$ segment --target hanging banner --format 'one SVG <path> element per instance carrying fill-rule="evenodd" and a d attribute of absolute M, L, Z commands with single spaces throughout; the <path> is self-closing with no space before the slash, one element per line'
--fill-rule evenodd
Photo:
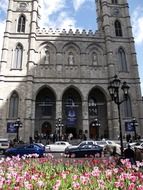
<path fill-rule="evenodd" d="M 68 127 L 74 127 L 76 125 L 77 119 L 77 114 L 76 107 L 75 107 L 68 105 L 66 107 L 66 123 Z"/>
<path fill-rule="evenodd" d="M 14 126 L 14 122 L 7 122 L 7 133 L 17 133 L 17 129 L 15 125 Z"/>
<path fill-rule="evenodd" d="M 130 132 L 134 132 L 135 131 L 134 127 L 131 122 L 127 121 L 129 122 L 125 122 L 125 131 Z"/>

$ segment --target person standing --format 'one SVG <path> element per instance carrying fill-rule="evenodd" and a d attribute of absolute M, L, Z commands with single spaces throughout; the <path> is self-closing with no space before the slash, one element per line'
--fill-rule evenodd
<path fill-rule="evenodd" d="M 131 163 L 132 164 L 136 164 L 135 159 L 135 153 L 133 149 L 132 150 L 129 144 L 128 146 L 124 151 L 124 155 L 125 159 L 129 159 Z"/>

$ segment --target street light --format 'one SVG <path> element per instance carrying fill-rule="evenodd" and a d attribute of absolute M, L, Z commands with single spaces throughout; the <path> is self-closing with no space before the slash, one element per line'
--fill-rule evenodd
<path fill-rule="evenodd" d="M 14 122 L 14 127 L 16 127 L 16 131 L 17 135 L 16 140 L 17 138 L 17 142 L 19 142 L 19 128 L 23 127 L 22 126 L 22 124 L 19 117 L 18 117 L 15 123 Z"/>
<path fill-rule="evenodd" d="M 138 125 L 138 123 L 136 119 L 134 117 L 131 122 L 132 128 L 133 126 L 135 137 L 135 141 L 137 138 L 136 128 Z"/>
<path fill-rule="evenodd" d="M 64 126 L 61 118 L 58 118 L 56 124 L 56 129 L 58 136 L 59 141 L 61 139 L 62 131 L 62 130 Z"/>
<path fill-rule="evenodd" d="M 120 138 L 121 152 L 121 156 L 123 156 L 123 139 L 122 134 L 121 119 L 120 107 L 121 103 L 124 103 L 122 102 L 127 101 L 128 95 L 128 91 L 130 87 L 129 87 L 125 81 L 124 81 L 121 86 L 121 81 L 116 74 L 113 78 L 114 78 L 110 83 L 109 87 L 108 85 L 108 90 L 112 100 L 113 101 L 117 104 L 118 111 L 119 125 Z M 119 95 L 119 90 L 121 89 L 123 90 L 123 94 L 124 96 L 122 100 L 120 100 Z"/>
<path fill-rule="evenodd" d="M 98 119 L 99 118 L 95 118 L 93 122 L 92 121 L 92 126 L 95 127 L 100 127 L 101 124 L 100 123 Z"/>

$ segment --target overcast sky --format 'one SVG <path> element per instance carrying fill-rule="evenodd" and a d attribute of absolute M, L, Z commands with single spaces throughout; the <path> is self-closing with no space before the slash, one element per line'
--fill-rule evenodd
<path fill-rule="evenodd" d="M 41 20 L 40 25 L 41 27 L 60 28 L 64 29 L 63 28 L 67 29 L 71 28 L 75 29 L 76 28 L 89 30 L 90 29 L 94 31 L 97 29 L 96 24 L 96 13 L 95 0 L 40 0 L 41 8 L 40 12 L 41 16 Z M 143 93 L 143 62 L 142 64 L 143 56 L 143 0 L 128 0 L 129 5 L 132 24 L 133 28 L 133 32 L 135 39 L 136 50 L 139 69 L 140 78 L 142 83 L 142 95 Z M 7 8 L 8 0 L 0 0 L 0 48 L 1 50 L 4 29 L 6 16 L 7 12 L 6 13 Z"/>

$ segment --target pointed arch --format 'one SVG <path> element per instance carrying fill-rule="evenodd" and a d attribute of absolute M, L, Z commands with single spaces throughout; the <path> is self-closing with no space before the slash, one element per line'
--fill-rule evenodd
<path fill-rule="evenodd" d="M 15 49 L 14 56 L 14 60 L 12 65 L 12 69 L 22 69 L 22 63 L 23 51 L 23 47 L 21 43 L 18 43 Z"/>
<path fill-rule="evenodd" d="M 103 89 L 96 86 L 89 91 L 88 98 L 88 107 L 89 125 L 89 137 L 95 139 L 97 139 L 101 137 L 108 138 L 109 136 L 109 131 L 107 119 L 107 99 L 105 93 Z M 92 124 L 96 117 L 100 123 L 101 127 L 96 127 L 92 125 Z"/>
<path fill-rule="evenodd" d="M 17 118 L 18 116 L 18 112 L 19 100 L 19 96 L 17 92 L 15 91 L 14 91 L 11 96 L 10 98 L 9 107 L 9 118 Z"/>
<path fill-rule="evenodd" d="M 26 19 L 24 15 L 20 15 L 18 21 L 17 32 L 23 32 L 24 34 L 25 30 Z"/>
<path fill-rule="evenodd" d="M 118 50 L 118 57 L 119 67 L 120 71 L 125 72 L 129 71 L 128 70 L 127 67 L 126 55 L 124 50 L 121 46 Z"/>
<path fill-rule="evenodd" d="M 38 55 L 37 59 L 38 58 L 37 62 L 39 62 L 41 64 L 52 64 L 54 63 L 56 59 L 56 55 L 57 49 L 55 45 L 53 43 L 49 42 L 45 42 L 41 44 L 40 45 L 38 48 Z"/>
<path fill-rule="evenodd" d="M 37 95 L 36 96 L 36 110 L 35 114 L 36 118 L 40 118 L 39 119 L 43 117 L 47 117 L 51 119 L 54 118 L 55 114 L 56 103 L 56 99 L 54 91 L 50 88 L 46 86 L 44 86 L 40 88 Z"/>
<path fill-rule="evenodd" d="M 116 36 L 122 36 L 122 29 L 121 24 L 119 20 L 116 20 L 114 24 L 115 28 L 115 32 Z"/>
<path fill-rule="evenodd" d="M 72 42 L 68 42 L 70 43 L 65 44 L 63 48 L 63 52 L 65 55 L 65 63 L 68 65 L 74 65 L 72 64 L 76 65 L 78 64 L 80 59 L 79 56 L 81 52 L 79 46 L 76 46 L 78 45 Z"/>
<path fill-rule="evenodd" d="M 73 137 L 77 137 L 78 134 L 81 129 L 82 123 L 82 100 L 81 95 L 78 89 L 77 89 L 73 86 L 68 86 L 70 87 L 66 88 L 63 94 L 62 99 L 62 109 L 63 119 L 65 122 L 65 131 L 67 134 L 72 133 L 73 135 Z"/>
<path fill-rule="evenodd" d="M 104 51 L 103 49 L 99 44 L 95 43 L 91 43 L 93 44 L 88 44 L 90 45 L 86 48 L 86 52 L 88 57 L 89 64 L 92 65 L 96 66 L 97 65 L 101 65 L 103 64 L 104 56 L 103 57 Z"/>

